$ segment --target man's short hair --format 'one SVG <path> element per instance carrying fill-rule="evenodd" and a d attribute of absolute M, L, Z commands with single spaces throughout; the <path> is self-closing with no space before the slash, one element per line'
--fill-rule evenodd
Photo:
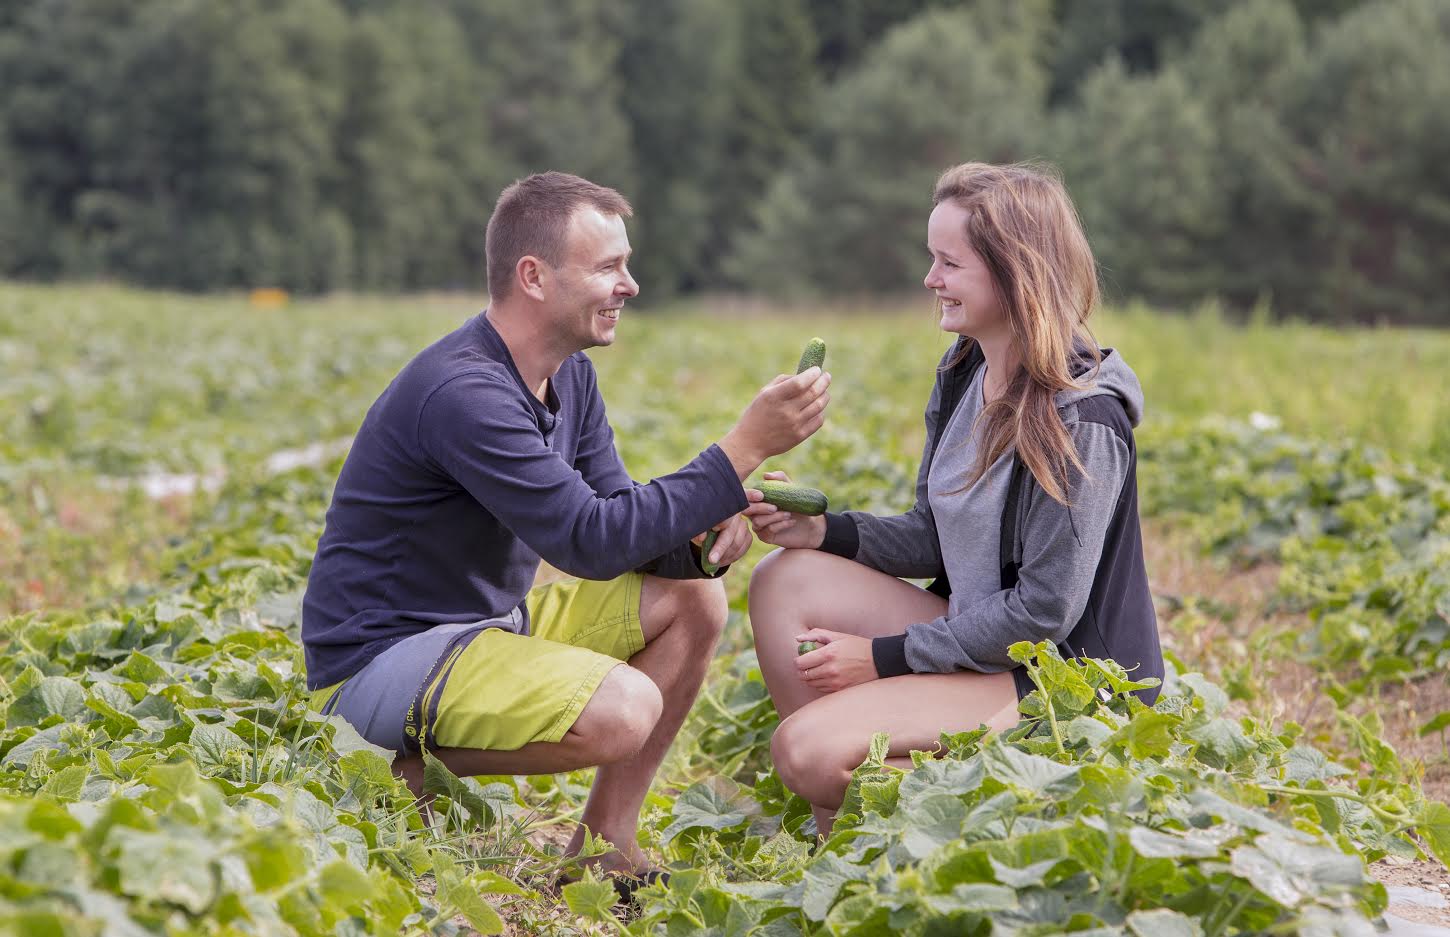
<path fill-rule="evenodd" d="M 515 267 L 523 256 L 534 256 L 556 267 L 563 262 L 569 222 L 574 212 L 581 208 L 594 208 L 602 213 L 628 218 L 632 216 L 631 205 L 619 192 L 567 173 L 548 171 L 514 181 L 500 195 L 486 229 L 485 251 L 488 286 L 491 302 L 506 299 L 512 290 Z"/>

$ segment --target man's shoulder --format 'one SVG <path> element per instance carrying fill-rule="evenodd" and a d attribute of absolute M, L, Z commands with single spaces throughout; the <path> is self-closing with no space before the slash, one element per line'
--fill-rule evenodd
<path fill-rule="evenodd" d="M 442 338 L 417 354 L 404 368 L 398 379 L 423 401 L 445 386 L 456 383 L 460 378 L 470 379 L 465 383 L 483 386 L 505 386 L 511 382 L 508 364 L 478 342 L 469 340 L 466 327 Z"/>

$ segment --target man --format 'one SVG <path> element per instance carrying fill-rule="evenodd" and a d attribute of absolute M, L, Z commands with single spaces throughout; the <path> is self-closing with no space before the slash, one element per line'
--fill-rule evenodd
<path fill-rule="evenodd" d="M 639 813 L 650 782 L 700 687 L 728 612 L 721 583 L 704 575 L 693 539 L 721 530 L 710 559 L 729 565 L 751 543 L 743 482 L 766 458 L 796 446 L 822 425 L 830 376 L 817 369 L 776 379 L 762 389 L 727 435 L 676 472 L 641 486 L 629 478 L 617 454 L 586 348 L 612 344 L 623 305 L 639 291 L 627 268 L 629 203 L 616 191 L 552 171 L 518 181 L 502 192 L 485 234 L 490 308 L 410 361 L 370 408 L 341 471 L 304 598 L 302 635 L 315 703 L 347 719 L 369 740 L 398 752 L 393 768 L 419 793 L 424 747 L 458 775 L 553 773 L 597 765 L 600 769 L 569 852 L 581 849 L 585 828 L 616 845 L 599 863 L 604 870 L 642 877 L 648 870 L 636 840 Z M 541 558 L 577 579 L 530 589 Z"/>

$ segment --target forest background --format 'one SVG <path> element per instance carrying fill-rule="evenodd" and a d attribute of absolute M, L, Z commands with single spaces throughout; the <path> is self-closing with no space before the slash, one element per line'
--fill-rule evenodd
<path fill-rule="evenodd" d="M 0 277 L 35 281 L 104 279 L 193 292 L 274 287 L 300 292 L 480 289 L 482 235 L 494 198 L 508 181 L 544 167 L 573 171 L 626 192 L 638 211 L 631 227 L 644 302 L 709 291 L 868 296 L 911 289 L 921 271 L 922 209 L 936 172 L 960 160 L 1044 159 L 1060 167 L 1086 221 L 1109 297 L 1180 309 L 1203 300 L 1315 321 L 1450 324 L 1450 172 L 1450 4 L 1442 0 L 613 0 L 427 0 L 2 0 L 0 29 Z"/>

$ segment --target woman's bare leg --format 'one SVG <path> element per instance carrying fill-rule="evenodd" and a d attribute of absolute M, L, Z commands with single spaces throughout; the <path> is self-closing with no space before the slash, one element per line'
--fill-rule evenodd
<path fill-rule="evenodd" d="M 823 695 L 802 683 L 796 668 L 797 644 L 795 636 L 815 626 L 870 638 L 900 634 L 912 623 L 933 620 L 946 612 L 947 602 L 931 592 L 842 557 L 811 550 L 776 550 L 755 568 L 749 588 L 749 611 L 757 655 L 767 687 L 782 719 Z"/>
<path fill-rule="evenodd" d="M 772 759 L 785 784 L 814 805 L 821 835 L 829 835 L 830 821 L 841 802 L 853 771 L 867 756 L 872 735 L 882 731 L 890 736 L 889 756 L 902 759 L 914 750 L 935 751 L 941 733 L 971 730 L 983 724 L 998 731 L 1009 729 L 1018 723 L 1018 697 L 1011 673 L 984 674 L 966 671 L 948 674 L 915 674 L 877 680 L 822 696 L 786 718 L 772 738 Z M 823 812 L 828 822 L 820 823 Z"/>
<path fill-rule="evenodd" d="M 779 714 L 786 720 L 809 703 L 843 694 L 823 694 L 802 683 L 796 668 L 797 635 L 815 626 L 871 638 L 903 633 L 911 623 L 931 620 L 945 613 L 948 602 L 925 590 L 840 556 L 808 550 L 777 550 L 758 565 L 750 583 L 749 607 L 757 654 L 766 683 Z M 903 757 L 913 748 L 931 748 L 950 721 L 963 715 L 961 710 L 936 709 L 928 713 L 928 721 L 939 722 L 923 743 L 896 751 L 896 733 L 892 733 L 893 749 L 903 767 L 910 761 Z M 862 733 L 861 722 L 837 722 L 829 732 L 859 742 L 860 755 L 846 769 L 846 775 L 865 758 L 874 730 Z M 787 779 L 787 785 L 812 802 L 818 830 L 828 835 L 841 795 L 818 802 Z M 1015 724 L 1016 694 L 1011 679 L 1007 678 L 1012 718 L 1006 724 Z M 993 698 L 981 701 L 988 709 L 994 705 Z M 775 761 L 784 779 L 787 770 Z M 893 701 L 887 704 L 893 710 L 901 705 Z M 963 728 L 976 728 L 977 721 Z"/>

